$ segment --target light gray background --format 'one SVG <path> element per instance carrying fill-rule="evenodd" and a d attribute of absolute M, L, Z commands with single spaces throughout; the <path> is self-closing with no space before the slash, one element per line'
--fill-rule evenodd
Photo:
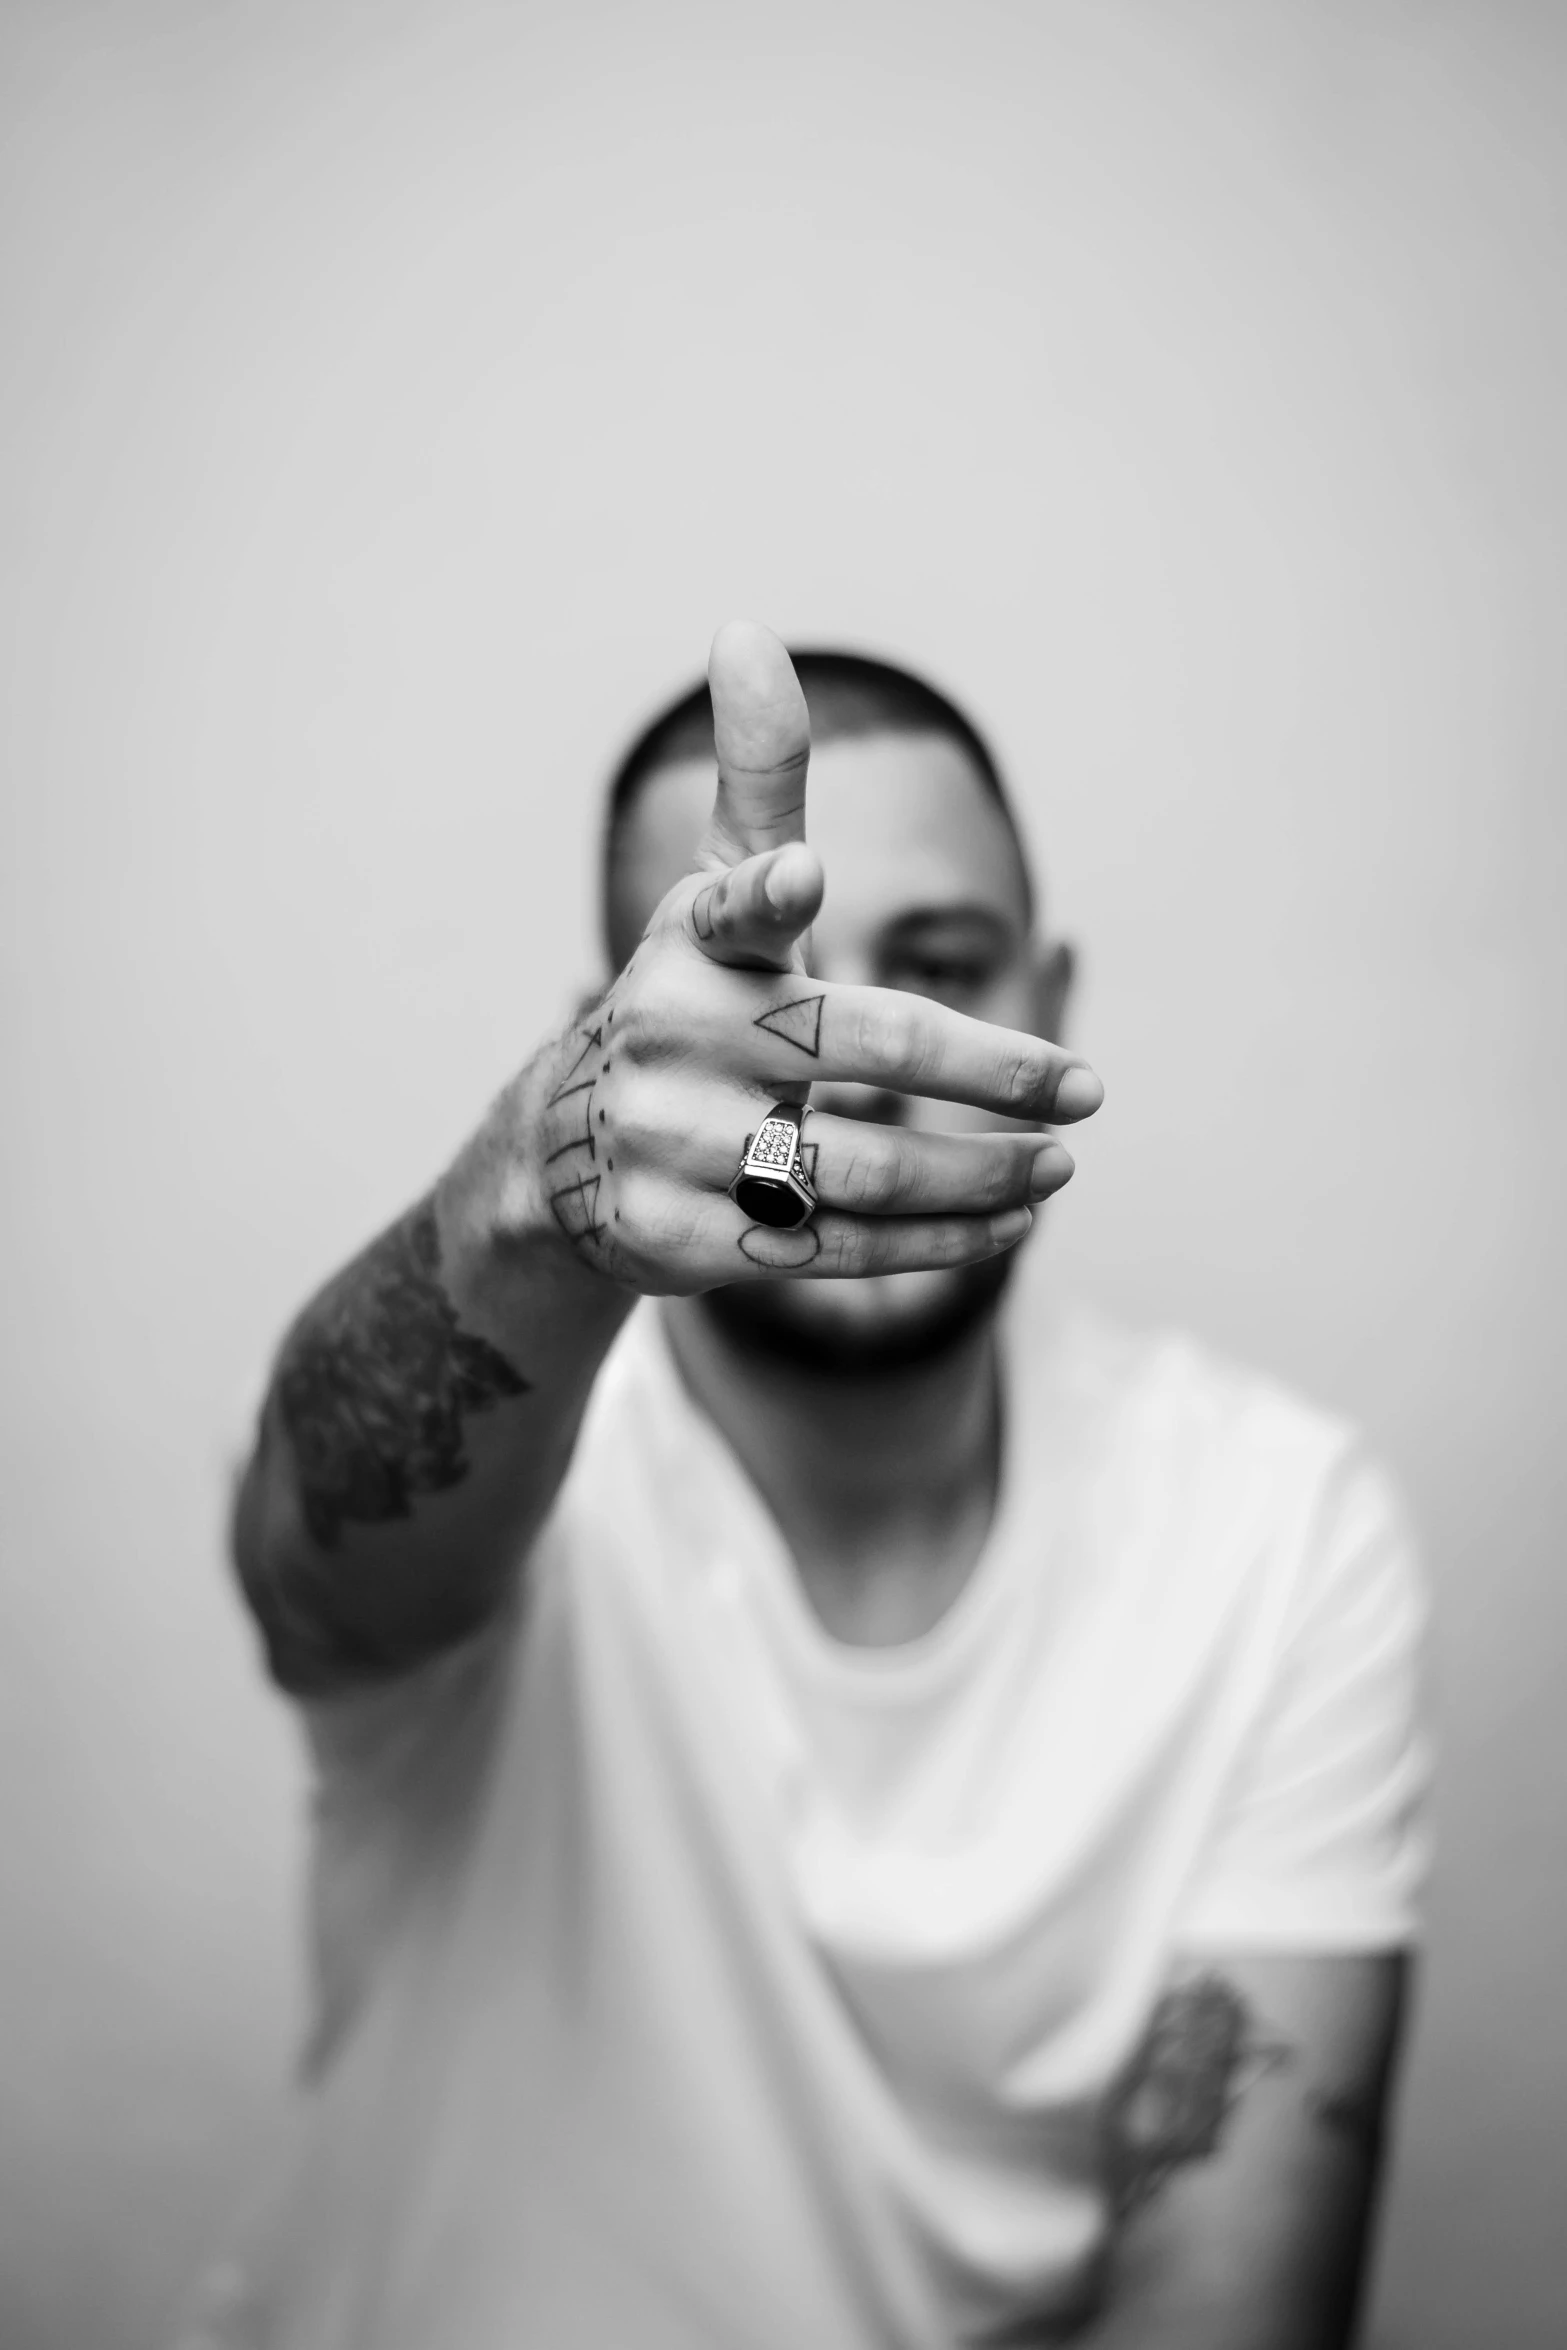
<path fill-rule="evenodd" d="M 9 2350 L 137 2350 L 243 2179 L 297 2025 L 301 1770 L 220 1564 L 221 1494 L 267 1349 L 304 1289 L 423 1184 L 585 971 L 596 784 L 627 724 L 695 667 L 727 614 L 912 654 L 991 720 L 1089 971 L 1077 1032 L 1110 1088 L 1049 1238 L 1063 1280 L 1142 1320 L 1174 1317 L 1363 1417 L 1414 1495 L 1439 1591 L 1445 1855 L 1382 2276 L 1378 2341 L 1423 2350 L 1567 2339 L 1561 1558 L 1564 198 L 1562 9 L 1469 5 L 736 5 L 10 4 L 3 25 L 6 1152 L 0 1988 L 0 2335 Z"/>

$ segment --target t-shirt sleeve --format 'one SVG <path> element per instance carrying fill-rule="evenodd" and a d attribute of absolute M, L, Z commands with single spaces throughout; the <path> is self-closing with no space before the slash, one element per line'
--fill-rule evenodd
<path fill-rule="evenodd" d="M 1429 1860 L 1430 1744 L 1425 1723 L 1422 1663 L 1428 1604 L 1415 1545 L 1400 1499 L 1381 1470 L 1357 1455 L 1332 1475 L 1318 1507 L 1257 1708 L 1180 1916 L 1176 1937 L 1184 1947 L 1363 1952 L 1396 1949 L 1419 1938 L 1420 1899 Z"/>
<path fill-rule="evenodd" d="M 314 2015 L 303 2061 L 307 2075 L 321 2070 L 357 2010 L 401 1916 L 459 1845 L 479 1799 L 497 1736 L 515 1627 L 509 1611 L 484 1631 L 395 1680 L 300 1706 L 315 1773 L 309 1905 L 314 1979 Z"/>

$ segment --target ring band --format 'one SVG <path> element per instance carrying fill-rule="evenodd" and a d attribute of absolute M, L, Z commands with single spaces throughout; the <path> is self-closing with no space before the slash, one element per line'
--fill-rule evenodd
<path fill-rule="evenodd" d="M 803 1164 L 802 1129 L 809 1105 L 775 1104 L 754 1134 L 748 1137 L 738 1170 L 729 1188 L 730 1195 L 750 1221 L 779 1229 L 795 1229 L 806 1223 L 817 1208 L 818 1198 Z"/>

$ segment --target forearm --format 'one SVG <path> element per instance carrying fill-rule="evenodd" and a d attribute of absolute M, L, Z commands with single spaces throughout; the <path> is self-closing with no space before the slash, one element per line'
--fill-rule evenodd
<path fill-rule="evenodd" d="M 550 1208 L 548 1182 L 532 1175 L 548 1158 L 550 1094 L 563 1047 L 554 1044 L 507 1091 L 436 1189 L 368 1247 L 301 1312 L 281 1348 L 235 1513 L 235 1559 L 277 1678 L 295 1692 L 323 1691 L 404 1670 L 478 1627 L 497 1607 L 559 1488 L 596 1372 L 635 1295 L 587 1263 Z"/>

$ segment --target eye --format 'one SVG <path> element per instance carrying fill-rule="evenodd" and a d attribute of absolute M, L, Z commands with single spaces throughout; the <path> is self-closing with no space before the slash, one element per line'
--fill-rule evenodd
<path fill-rule="evenodd" d="M 968 954 L 905 951 L 892 959 L 885 982 L 888 986 L 954 1003 L 981 993 L 997 975 L 992 958 Z"/>

